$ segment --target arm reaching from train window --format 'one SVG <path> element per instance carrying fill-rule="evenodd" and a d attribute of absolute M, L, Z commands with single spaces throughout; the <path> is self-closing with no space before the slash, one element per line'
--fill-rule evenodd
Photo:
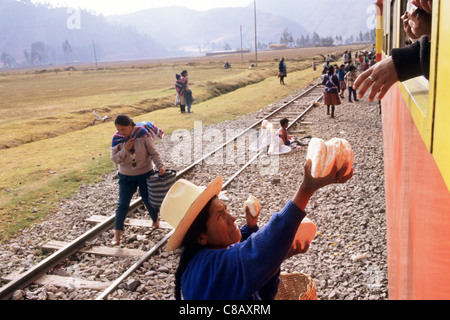
<path fill-rule="evenodd" d="M 370 87 L 369 101 L 373 101 L 378 93 L 378 100 L 381 100 L 396 81 L 404 81 L 422 75 L 429 79 L 430 59 L 430 42 L 428 36 L 422 36 L 418 42 L 406 47 L 393 49 L 391 56 L 373 66 L 359 76 L 353 85 L 357 91 L 359 88 L 358 96 L 362 98 Z"/>
<path fill-rule="evenodd" d="M 358 91 L 358 97 L 362 98 L 370 87 L 372 87 L 371 91 L 369 95 L 369 101 L 373 101 L 376 95 L 379 93 L 378 100 L 381 100 L 393 85 L 398 81 L 398 77 L 392 57 L 389 57 L 384 60 L 377 63 L 366 71 L 361 74 L 356 80 L 354 84 L 354 89 Z"/>
<path fill-rule="evenodd" d="M 425 35 L 431 37 L 432 20 L 431 14 L 424 10 L 425 9 L 417 8 L 410 12 L 406 11 L 401 18 L 403 21 L 403 26 L 406 33 L 411 39 L 416 40 Z"/>
<path fill-rule="evenodd" d="M 418 41 L 411 45 L 403 48 L 398 48 L 392 49 L 391 55 L 400 81 L 405 81 L 412 78 L 423 75 L 425 78 L 429 79 L 430 62 L 430 41 L 428 36 L 422 36 Z"/>
<path fill-rule="evenodd" d="M 422 9 L 426 11 L 426 12 L 431 14 L 432 12 L 432 6 L 433 8 L 432 0 L 412 0 L 412 4 L 417 7 Z"/>

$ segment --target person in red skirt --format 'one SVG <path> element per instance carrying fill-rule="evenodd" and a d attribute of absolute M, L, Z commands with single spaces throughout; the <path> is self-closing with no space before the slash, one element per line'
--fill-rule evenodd
<path fill-rule="evenodd" d="M 327 105 L 327 115 L 330 115 L 330 105 L 331 107 L 331 117 L 334 118 L 335 106 L 342 104 L 339 97 L 340 85 L 339 80 L 337 76 L 334 72 L 334 66 L 329 66 L 328 69 L 328 73 L 324 76 L 322 84 L 325 86 L 324 97 L 324 104 Z"/>

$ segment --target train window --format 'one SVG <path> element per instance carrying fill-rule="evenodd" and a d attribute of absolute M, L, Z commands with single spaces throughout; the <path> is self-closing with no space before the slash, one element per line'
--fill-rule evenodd
<path fill-rule="evenodd" d="M 398 28 L 400 29 L 400 33 L 399 37 L 400 39 L 399 43 L 399 47 L 403 47 L 408 45 L 412 43 L 411 39 L 408 37 L 403 27 Z M 404 13 L 406 11 L 410 11 L 412 6 L 411 1 L 406 0 L 402 0 L 401 2 L 400 0 L 400 12 L 399 16 L 401 17 Z M 400 26 L 403 26 L 403 23 L 400 17 Z"/>
<path fill-rule="evenodd" d="M 414 120 L 427 146 L 431 149 L 431 128 L 429 119 L 433 116 L 433 105 L 430 101 L 430 87 L 429 82 L 425 77 L 421 76 L 416 78 L 405 81 L 399 84 L 399 89 L 402 94 Z M 411 11 L 414 7 L 411 0 L 391 0 L 387 1 L 389 4 L 389 18 L 389 25 L 387 30 L 389 30 L 388 47 L 388 55 L 393 48 L 403 47 L 411 44 L 413 42 L 406 33 L 403 27 L 403 23 L 401 16 L 407 11 Z"/>
<path fill-rule="evenodd" d="M 396 7 L 396 2 L 395 0 L 391 0 L 390 7 L 390 18 L 389 35 L 390 33 L 388 48 L 389 52 L 394 48 L 396 47 L 396 40 L 395 42 L 396 36 L 396 20 L 397 12 Z"/>

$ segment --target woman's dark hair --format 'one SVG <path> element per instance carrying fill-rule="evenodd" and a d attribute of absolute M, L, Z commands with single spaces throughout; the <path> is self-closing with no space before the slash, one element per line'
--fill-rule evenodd
<path fill-rule="evenodd" d="M 206 226 L 209 216 L 209 211 L 212 201 L 218 197 L 214 196 L 205 206 L 200 212 L 190 227 L 185 236 L 181 245 L 182 249 L 179 265 L 175 274 L 175 300 L 181 300 L 181 278 L 191 259 L 201 250 L 206 247 L 198 244 L 198 238 L 200 234 L 207 231 L 207 226 Z"/>
<path fill-rule="evenodd" d="M 280 120 L 280 125 L 283 126 L 289 123 L 289 120 L 286 118 L 284 118 Z"/>
<path fill-rule="evenodd" d="M 188 72 L 185 70 L 184 69 L 181 73 L 181 77 L 182 75 L 184 77 Z"/>
<path fill-rule="evenodd" d="M 126 115 L 120 114 L 122 115 L 118 115 L 115 119 L 115 125 L 127 126 L 131 124 L 132 124 L 133 128 L 136 125 L 131 118 Z"/>
<path fill-rule="evenodd" d="M 330 75 L 330 76 L 334 74 L 334 70 L 335 70 L 333 66 L 329 66 L 328 71 L 328 75 Z"/>

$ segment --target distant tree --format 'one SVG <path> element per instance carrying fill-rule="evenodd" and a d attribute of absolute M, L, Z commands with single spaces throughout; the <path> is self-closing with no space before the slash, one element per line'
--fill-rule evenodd
<path fill-rule="evenodd" d="M 66 63 L 68 62 L 68 58 L 72 52 L 72 49 L 70 44 L 67 39 L 62 45 L 63 50 L 65 57 Z"/>
<path fill-rule="evenodd" d="M 312 44 L 316 45 L 321 43 L 321 39 L 319 35 L 315 32 L 314 31 L 312 38 Z"/>
<path fill-rule="evenodd" d="M 376 40 L 376 29 L 372 29 L 371 31 L 370 29 L 370 40 L 371 42 L 375 42 Z"/>
<path fill-rule="evenodd" d="M 299 41 L 299 46 L 305 46 L 307 43 L 305 37 L 302 35 Z"/>
<path fill-rule="evenodd" d="M 294 42 L 294 39 L 291 33 L 288 40 L 289 45 L 292 47 Z"/>
<path fill-rule="evenodd" d="M 224 50 L 232 50 L 231 46 L 227 43 L 226 43 L 224 47 Z"/>
<path fill-rule="evenodd" d="M 31 59 L 30 54 L 29 54 L 27 49 L 25 49 L 24 52 L 24 56 L 26 63 L 26 64 L 30 65 L 31 63 Z"/>
<path fill-rule="evenodd" d="M 268 46 L 266 43 L 261 43 L 259 40 L 258 42 L 258 49 L 265 50 L 269 47 Z"/>
<path fill-rule="evenodd" d="M 284 29 L 282 36 L 280 39 L 280 43 L 288 45 L 293 43 L 294 41 L 292 34 L 289 31 L 287 27 L 286 29 Z"/>
<path fill-rule="evenodd" d="M 354 43 L 355 41 L 355 39 L 353 35 L 351 35 L 346 41 L 347 44 Z"/>
<path fill-rule="evenodd" d="M 36 60 L 37 61 L 41 64 L 44 62 L 45 62 L 45 43 L 43 42 L 33 42 L 31 46 L 31 54 L 30 56 L 31 64 L 34 64 Z"/>
<path fill-rule="evenodd" d="M 16 65 L 16 61 L 14 57 L 5 52 L 3 52 L 1 56 L 0 61 L 2 61 L 4 65 L 4 67 L 9 68 L 10 68 Z"/>
<path fill-rule="evenodd" d="M 325 38 L 321 38 L 320 43 L 320 45 L 326 47 L 333 46 L 334 42 L 334 41 L 332 37 L 327 37 Z"/>

